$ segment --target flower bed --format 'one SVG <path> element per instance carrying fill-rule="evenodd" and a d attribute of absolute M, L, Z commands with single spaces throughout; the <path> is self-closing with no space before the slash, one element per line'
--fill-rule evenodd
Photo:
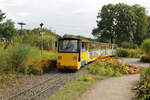
<path fill-rule="evenodd" d="M 120 76 L 124 74 L 136 74 L 140 72 L 141 72 L 141 68 L 137 66 L 129 64 L 124 64 L 116 60 L 111 58 L 107 58 L 103 59 L 100 57 L 97 61 L 91 64 L 88 68 L 90 73 L 95 74 L 99 74 L 113 76 Z"/>
<path fill-rule="evenodd" d="M 135 86 L 137 100 L 150 100 L 150 68 L 145 69 L 142 73 L 141 72 L 140 79 L 136 85 L 136 88 Z"/>

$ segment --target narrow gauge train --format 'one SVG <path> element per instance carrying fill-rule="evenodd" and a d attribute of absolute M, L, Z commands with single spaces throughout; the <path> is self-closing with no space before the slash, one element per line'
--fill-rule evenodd
<path fill-rule="evenodd" d="M 100 55 L 106 56 L 110 56 L 114 55 L 115 50 L 117 47 L 117 45 L 116 44 L 104 43 L 90 41 L 82 39 L 74 38 L 60 38 L 57 43 L 58 47 L 57 58 L 57 68 L 61 70 L 65 69 L 70 70 L 78 70 L 82 67 L 88 63 L 93 61 L 97 59 Z"/>

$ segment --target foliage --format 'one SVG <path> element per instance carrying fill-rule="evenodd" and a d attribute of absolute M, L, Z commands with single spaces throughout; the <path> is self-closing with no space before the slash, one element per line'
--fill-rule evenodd
<path fill-rule="evenodd" d="M 88 68 L 88 72 L 92 74 L 106 75 L 111 76 L 116 76 L 115 73 L 115 72 L 119 71 L 115 69 L 118 68 L 114 63 L 113 65 L 113 62 L 105 60 L 99 60 L 101 61 L 97 61 L 96 63 L 91 64 Z M 121 74 L 120 75 L 124 74 L 121 72 L 117 72 Z"/>
<path fill-rule="evenodd" d="M 120 57 L 124 57 L 137 58 L 139 57 L 144 53 L 140 50 L 142 49 L 128 49 L 124 48 L 120 48 L 116 50 L 116 56 Z"/>
<path fill-rule="evenodd" d="M 97 27 L 94 29 L 93 30 L 92 34 L 100 40 L 100 41 L 105 42 L 109 42 L 113 43 L 114 42 L 119 44 L 124 41 L 126 41 L 133 42 L 139 45 L 142 41 L 142 40 L 146 38 L 147 34 L 148 21 L 148 17 L 147 17 L 145 8 L 142 7 L 138 5 L 131 6 L 124 4 L 117 4 L 115 5 L 111 4 L 107 4 L 109 5 L 104 5 L 100 11 L 99 12 L 97 18 Z"/>
<path fill-rule="evenodd" d="M 7 21 L 1 24 L 0 27 L 0 36 L 7 38 L 9 40 L 14 36 L 18 35 L 17 34 L 17 31 L 15 27 L 14 22 L 11 21 L 13 20 L 7 20 Z"/>
<path fill-rule="evenodd" d="M 149 96 L 150 90 L 150 68 L 146 68 L 140 75 L 140 79 L 135 88 L 136 92 L 136 96 L 138 100 L 149 100 L 150 98 L 150 94 Z"/>
<path fill-rule="evenodd" d="M 150 17 L 148 17 L 148 31 L 147 29 L 148 36 L 146 37 L 150 38 Z"/>
<path fill-rule="evenodd" d="M 122 48 L 130 48 L 130 43 L 125 41 L 124 41 L 120 44 Z"/>
<path fill-rule="evenodd" d="M 45 33 L 43 37 L 43 42 L 42 40 L 42 36 L 40 36 L 40 29 L 33 29 L 32 31 L 30 30 L 25 30 L 24 34 L 21 36 L 22 40 L 21 38 L 21 43 L 24 43 L 29 44 L 35 47 L 41 48 L 42 43 L 41 45 L 42 41 L 43 43 L 43 49 L 46 50 L 53 50 L 54 51 L 55 50 L 55 46 L 54 45 L 56 40 L 57 42 L 57 37 L 59 36 L 57 36 L 52 32 L 50 31 L 52 30 L 44 29 L 43 30 L 44 34 Z"/>
<path fill-rule="evenodd" d="M 54 45 L 56 41 L 56 38 L 54 38 L 51 36 L 44 36 L 43 39 L 43 46 L 44 50 L 54 50 L 55 45 L 54 47 Z"/>
<path fill-rule="evenodd" d="M 28 71 L 29 74 L 40 75 L 44 74 L 43 73 L 42 67 L 34 66 L 29 66 Z"/>
<path fill-rule="evenodd" d="M 95 65 L 90 65 L 92 66 L 88 67 L 89 71 L 89 73 L 94 74 L 98 74 L 105 75 L 106 71 L 105 73 L 105 68 L 103 67 L 99 67 L 98 65 L 94 64 Z M 90 67 L 93 66 L 95 67 Z"/>
<path fill-rule="evenodd" d="M 0 73 L 3 73 L 4 71 L 5 66 L 6 62 L 6 58 L 5 54 L 6 56 L 4 49 L 0 47 Z"/>
<path fill-rule="evenodd" d="M 38 51 L 37 49 L 32 47 L 28 45 L 23 44 L 21 45 L 17 45 L 8 49 L 6 52 L 7 52 L 6 55 L 3 55 L 7 57 L 6 60 L 5 69 L 5 73 L 28 73 L 28 68 L 27 64 L 29 60 L 34 60 L 32 59 L 38 58 Z"/>
<path fill-rule="evenodd" d="M 140 58 L 141 63 L 142 62 L 146 62 L 149 63 L 150 61 L 150 57 L 148 56 L 142 55 Z"/>
<path fill-rule="evenodd" d="M 139 57 L 141 52 L 139 49 L 129 49 L 128 51 L 129 57 L 133 58 L 134 57 Z"/>
<path fill-rule="evenodd" d="M 54 52 L 52 52 L 44 50 L 43 55 L 41 58 L 43 60 L 56 60 L 56 53 Z M 39 52 L 41 52 L 40 50 Z"/>
<path fill-rule="evenodd" d="M 142 46 L 142 50 L 146 53 L 145 54 L 150 57 L 150 39 L 145 39 L 147 40 L 143 40 L 145 41 L 143 42 L 141 48 Z"/>
<path fill-rule="evenodd" d="M 99 58 L 96 62 L 92 63 L 88 68 L 88 72 L 92 74 L 106 75 L 111 76 L 121 76 L 123 74 L 135 74 L 140 72 L 142 70 L 138 67 L 133 65 L 123 64 L 114 59 L 108 58 L 103 59 Z"/>
<path fill-rule="evenodd" d="M 133 49 L 137 49 L 138 48 L 137 44 L 136 44 L 132 42 L 122 41 L 124 42 L 120 42 L 122 43 L 120 44 L 122 48 Z"/>
<path fill-rule="evenodd" d="M 134 34 L 134 42 L 139 45 L 141 44 L 143 40 L 147 37 L 148 33 L 147 35 L 148 25 L 148 18 L 146 14 L 146 11 L 144 7 L 140 7 L 142 6 L 136 4 L 136 6 L 135 4 L 132 8 L 136 16 L 136 24 L 137 24 L 136 28 L 136 32 Z"/>
<path fill-rule="evenodd" d="M 5 13 L 2 12 L 2 10 L 0 10 L 0 22 L 4 20 L 2 19 L 5 19 Z"/>
<path fill-rule="evenodd" d="M 128 57 L 129 55 L 128 50 L 123 48 L 120 48 L 116 50 L 116 55 L 119 57 Z"/>
<path fill-rule="evenodd" d="M 49 72 L 52 68 L 56 66 L 56 61 L 55 63 L 56 58 L 56 54 L 52 52 L 44 51 L 43 54 L 44 55 L 38 58 L 40 59 L 36 59 L 32 61 L 30 61 L 28 62 L 29 70 L 29 74 L 34 74 L 41 75 L 41 74 Z"/>
<path fill-rule="evenodd" d="M 37 28 L 30 30 L 24 29 L 24 33 L 21 35 L 19 35 L 20 30 L 18 30 L 16 29 L 13 21 L 9 19 L 4 22 L 0 23 L 0 37 L 4 37 L 8 39 L 7 43 L 0 42 L 0 74 L 2 73 L 6 74 L 10 73 L 17 74 L 15 73 L 34 74 L 41 74 L 48 71 L 51 67 L 52 66 L 56 66 L 49 60 L 56 60 L 56 55 L 54 52 L 44 51 L 43 52 L 43 56 L 40 56 L 41 51 L 38 49 L 40 49 L 42 44 L 41 43 L 43 42 L 43 46 L 44 50 L 49 50 L 54 51 L 55 49 L 54 43 L 58 40 L 56 39 L 61 37 L 54 32 L 53 33 L 50 29 L 44 28 Z M 0 22 L 5 18 L 4 14 L 0 9 Z M 42 37 L 39 32 L 43 32 L 44 33 L 43 37 L 43 41 L 42 41 Z M 5 43 L 7 48 L 4 49 L 3 50 Z"/>

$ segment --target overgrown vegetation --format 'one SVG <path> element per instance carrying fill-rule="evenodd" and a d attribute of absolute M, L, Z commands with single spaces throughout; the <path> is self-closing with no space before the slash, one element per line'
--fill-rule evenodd
<path fill-rule="evenodd" d="M 122 64 L 122 63 L 117 61 L 117 60 L 111 58 L 101 59 L 101 58 L 99 59 L 95 62 L 91 64 L 88 68 L 88 72 L 92 74 L 108 75 L 109 76 L 120 76 L 124 74 L 132 74 L 139 73 L 141 70 L 139 67 L 131 65 L 126 64 Z"/>
<path fill-rule="evenodd" d="M 150 39 L 148 39 L 144 40 L 144 42 L 142 44 L 142 49 L 145 53 L 146 55 L 150 57 Z"/>
<path fill-rule="evenodd" d="M 141 61 L 144 62 L 150 62 L 150 39 L 145 39 L 147 40 L 144 40 L 141 46 L 141 47 L 145 54 L 141 56 Z"/>
<path fill-rule="evenodd" d="M 52 60 L 56 58 L 53 57 L 56 57 L 55 53 L 47 52 L 49 51 L 44 51 L 44 55 L 42 56 L 40 56 L 40 52 L 39 52 L 38 48 L 32 47 L 29 45 L 24 44 L 20 44 L 20 45 L 13 46 L 8 48 L 7 50 L 1 49 L 0 56 L 1 56 L 0 59 L 1 60 L 0 65 L 0 71 L 1 73 L 10 74 L 10 73 L 13 74 L 17 73 L 32 74 L 42 74 L 43 72 L 43 67 L 52 67 L 50 63 L 52 62 L 48 60 Z"/>
<path fill-rule="evenodd" d="M 122 48 L 118 48 L 116 51 L 116 56 L 119 57 L 125 57 L 136 58 L 140 57 L 143 53 L 141 49 L 132 49 Z"/>
<path fill-rule="evenodd" d="M 15 79 L 21 76 L 22 77 L 25 75 L 29 75 L 33 74 L 36 75 L 40 75 L 47 72 L 51 70 L 55 63 L 53 60 L 56 60 L 55 48 L 54 44 L 60 36 L 53 32 L 49 29 L 45 28 L 35 28 L 31 30 L 24 29 L 24 32 L 21 36 L 20 34 L 20 30 L 16 29 L 13 21 L 9 19 L 10 20 L 2 21 L 6 18 L 5 13 L 4 13 L 0 10 L 0 56 L 0 88 L 4 86 L 5 86 L 15 83 L 15 82 L 11 80 Z M 40 51 L 42 43 L 43 42 L 43 47 L 44 51 L 43 52 L 43 56 L 41 56 L 41 51 Z M 42 38 L 40 34 L 41 30 L 43 33 L 44 31 L 43 40 L 42 42 Z"/>
<path fill-rule="evenodd" d="M 135 88 L 136 92 L 136 94 L 137 100 L 150 100 L 150 93 L 149 95 L 150 91 L 150 68 L 146 68 L 140 75 L 140 79 Z"/>
<path fill-rule="evenodd" d="M 121 42 L 120 46 L 121 48 L 132 49 L 137 49 L 138 48 L 137 44 L 136 44 L 132 42 L 122 41 L 124 42 Z"/>

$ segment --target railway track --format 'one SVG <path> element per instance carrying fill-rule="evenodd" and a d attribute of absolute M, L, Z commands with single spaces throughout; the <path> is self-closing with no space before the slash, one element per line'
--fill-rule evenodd
<path fill-rule="evenodd" d="M 82 68 L 82 69 L 75 73 L 67 73 L 57 72 L 59 71 L 50 74 L 52 75 L 47 79 L 37 84 L 32 87 L 28 88 L 24 90 L 20 91 L 17 93 L 8 97 L 4 97 L 0 98 L 0 100 L 46 100 L 52 95 L 61 87 L 65 85 L 67 83 L 77 78 L 81 75 L 85 73 L 86 67 Z"/>

